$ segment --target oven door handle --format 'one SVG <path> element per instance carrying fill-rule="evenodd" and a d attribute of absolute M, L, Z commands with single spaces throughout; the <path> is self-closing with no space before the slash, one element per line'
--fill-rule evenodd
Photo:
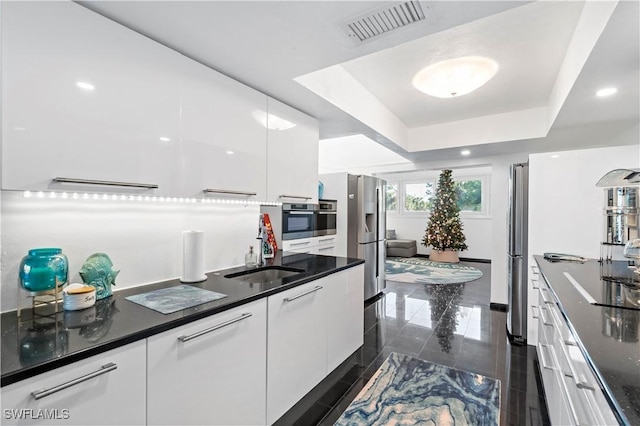
<path fill-rule="evenodd" d="M 315 213 L 312 211 L 289 211 L 291 212 L 287 212 L 287 214 L 292 215 L 312 215 Z"/>

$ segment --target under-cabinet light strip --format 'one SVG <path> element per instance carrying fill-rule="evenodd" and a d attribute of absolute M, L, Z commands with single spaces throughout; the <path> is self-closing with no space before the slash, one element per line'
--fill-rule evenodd
<path fill-rule="evenodd" d="M 281 202 L 236 199 L 208 198 L 171 197 L 144 195 L 119 194 L 68 192 L 42 191 L 34 192 L 30 191 L 23 191 L 23 198 L 39 198 L 85 200 L 102 200 L 125 201 L 151 202 L 193 204 L 195 203 L 206 204 L 225 204 L 248 205 L 259 205 L 282 206 Z"/>

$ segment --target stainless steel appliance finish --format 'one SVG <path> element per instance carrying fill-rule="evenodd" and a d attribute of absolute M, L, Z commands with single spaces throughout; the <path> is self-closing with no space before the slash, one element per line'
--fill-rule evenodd
<path fill-rule="evenodd" d="M 385 232 L 386 228 L 385 197 L 385 181 L 373 177 L 361 175 L 348 175 L 348 230 L 347 235 L 348 241 L 347 256 L 360 258 L 365 260 L 365 282 L 364 294 L 365 300 L 373 297 L 380 293 L 385 287 Z"/>
<path fill-rule="evenodd" d="M 313 204 L 292 204 L 286 203 L 282 205 L 282 240 L 288 240 L 313 237 L 315 230 L 315 217 L 317 205 Z"/>
<path fill-rule="evenodd" d="M 337 200 L 327 200 L 321 199 L 318 203 L 316 212 L 314 236 L 336 235 L 337 230 Z"/>
<path fill-rule="evenodd" d="M 528 210 L 528 163 L 520 163 L 511 165 L 510 170 L 509 191 L 508 226 L 508 293 L 507 330 L 509 337 L 514 343 L 526 344 L 527 324 L 527 254 Z"/>

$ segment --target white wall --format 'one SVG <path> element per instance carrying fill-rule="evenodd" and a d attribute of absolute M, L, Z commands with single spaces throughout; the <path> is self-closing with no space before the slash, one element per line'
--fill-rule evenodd
<path fill-rule="evenodd" d="M 640 150 L 637 145 L 537 154 L 530 155 L 530 199 L 529 222 L 529 254 L 542 254 L 546 252 L 556 252 L 569 253 L 591 258 L 599 258 L 604 222 L 604 189 L 596 187 L 596 182 L 610 170 L 618 168 L 640 168 Z"/>
<path fill-rule="evenodd" d="M 71 282 L 81 282 L 78 272 L 87 257 L 94 252 L 103 252 L 109 255 L 116 269 L 122 270 L 116 280 L 115 290 L 178 277 L 182 274 L 182 231 L 197 229 L 205 231 L 206 271 L 242 264 L 249 245 L 254 245 L 258 226 L 259 206 L 236 204 L 147 203 L 135 201 L 117 201 L 23 198 L 20 192 L 6 192 L 2 193 L 1 211 L 2 241 L 1 268 L 1 311 L 16 310 L 18 297 L 25 303 L 26 292 L 20 289 L 18 278 L 19 263 L 30 248 L 45 247 L 60 247 L 69 259 L 69 278 Z"/>

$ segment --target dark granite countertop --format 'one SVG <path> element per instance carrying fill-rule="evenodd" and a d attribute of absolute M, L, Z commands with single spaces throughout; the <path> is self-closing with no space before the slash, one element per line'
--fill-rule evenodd
<path fill-rule="evenodd" d="M 78 311 L 65 311 L 48 315 L 46 311 L 38 310 L 36 317 L 31 310 L 23 310 L 19 320 L 15 311 L 3 313 L 0 318 L 2 334 L 1 343 L 1 387 L 36 375 L 194 321 L 286 290 L 362 263 L 360 259 L 289 253 L 284 257 L 280 250 L 274 258 L 267 260 L 267 266 L 282 266 L 301 269 L 305 272 L 265 284 L 255 284 L 223 277 L 225 275 L 246 270 L 245 266 L 210 272 L 206 281 L 189 285 L 227 295 L 227 297 L 169 314 L 164 314 L 124 299 L 128 296 L 183 284 L 178 280 L 171 280 L 115 291 L 113 296 L 96 302 L 94 307 Z"/>
<path fill-rule="evenodd" d="M 602 276 L 608 276 L 612 269 L 622 270 L 626 269 L 626 262 L 601 263 L 595 260 L 589 260 L 583 263 L 575 262 L 551 262 L 540 256 L 534 256 L 544 277 L 559 301 L 560 308 L 567 319 L 585 356 L 599 379 L 614 410 L 619 416 L 622 423 L 640 425 L 640 344 L 639 340 L 640 322 L 640 310 L 590 304 L 569 281 L 563 272 L 568 273 L 589 292 L 601 292 L 592 296 L 598 299 L 616 300 L 608 291 L 607 282 L 602 280 Z"/>

